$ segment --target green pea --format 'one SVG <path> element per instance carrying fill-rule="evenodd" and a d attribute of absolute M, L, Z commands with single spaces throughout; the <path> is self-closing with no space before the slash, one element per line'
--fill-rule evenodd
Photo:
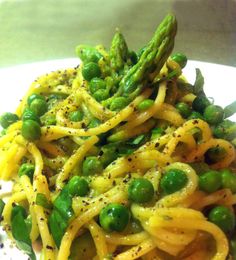
<path fill-rule="evenodd" d="M 75 196 L 83 196 L 87 195 L 89 191 L 89 187 L 88 183 L 85 179 L 78 176 L 75 176 L 71 178 L 68 184 L 68 190 L 70 195 Z"/>
<path fill-rule="evenodd" d="M 11 125 L 12 124 L 19 120 L 19 118 L 16 114 L 9 112 L 5 112 L 7 113 L 2 114 L 0 118 L 0 125 L 5 129 Z"/>
<path fill-rule="evenodd" d="M 45 113 L 46 113 L 48 108 L 47 106 L 47 102 L 45 100 L 41 99 L 35 99 L 31 102 L 30 106 L 30 110 L 32 110 L 37 116 L 41 116 Z"/>
<path fill-rule="evenodd" d="M 213 127 L 213 133 L 215 137 L 225 139 L 230 141 L 236 137 L 236 123 L 229 120 L 224 120 L 219 124 Z"/>
<path fill-rule="evenodd" d="M 130 214 L 127 208 L 124 206 L 120 204 L 116 203 L 111 203 L 102 209 L 99 215 L 99 220 L 100 224 L 105 231 L 110 232 L 115 231 L 120 232 L 124 230 L 128 223 L 129 222 Z"/>
<path fill-rule="evenodd" d="M 82 168 L 82 172 L 84 176 L 92 175 L 101 173 L 103 169 L 102 163 L 101 162 L 97 157 L 93 156 L 88 156 L 90 157 L 86 157 L 86 158 L 83 162 Z"/>
<path fill-rule="evenodd" d="M 75 111 L 73 111 L 69 113 L 69 117 L 70 121 L 74 122 L 78 122 L 82 120 L 83 118 L 83 112 L 79 110 Z"/>
<path fill-rule="evenodd" d="M 188 120 L 195 119 L 199 119 L 204 120 L 204 118 L 199 112 L 193 111 L 188 118 Z"/>
<path fill-rule="evenodd" d="M 94 98 L 99 102 L 100 102 L 107 99 L 108 97 L 109 99 L 109 92 L 105 89 L 100 89 L 96 91 L 93 95 Z"/>
<path fill-rule="evenodd" d="M 165 130 L 161 127 L 157 127 L 153 129 L 152 128 L 151 135 L 151 140 L 161 137 L 165 132 Z"/>
<path fill-rule="evenodd" d="M 94 79 L 93 77 L 89 83 L 89 89 L 92 94 L 96 92 L 97 90 L 102 89 L 106 89 L 106 82 L 102 79 L 95 77 Z"/>
<path fill-rule="evenodd" d="M 88 126 L 88 128 L 94 128 L 100 125 L 101 123 L 101 121 L 99 119 L 95 118 L 93 118 L 90 122 Z"/>
<path fill-rule="evenodd" d="M 110 105 L 110 110 L 115 111 L 119 111 L 127 106 L 129 102 L 127 98 L 123 97 L 117 97 L 113 99 Z"/>
<path fill-rule="evenodd" d="M 102 76 L 101 75 L 101 71 L 98 65 L 99 64 L 97 64 L 93 62 L 88 62 L 90 63 L 86 63 L 83 67 L 82 70 L 82 74 L 85 80 L 89 81 L 93 78 Z"/>
<path fill-rule="evenodd" d="M 169 169 L 169 170 L 165 172 L 164 176 L 161 178 L 160 185 L 163 191 L 167 194 L 171 194 L 183 188 L 186 184 L 188 180 L 188 179 L 185 172 L 181 170 L 177 169 Z"/>
<path fill-rule="evenodd" d="M 25 163 L 21 165 L 18 171 L 19 178 L 20 177 L 24 175 L 27 175 L 30 179 L 32 181 L 34 172 L 35 170 L 35 166 L 33 164 L 27 163 Z"/>
<path fill-rule="evenodd" d="M 138 179 L 134 179 L 129 185 L 128 190 L 128 196 L 130 200 L 135 202 L 138 203 L 144 203 L 149 201 L 153 198 L 154 192 L 154 188 L 152 184 L 149 180 L 142 178 L 136 178 Z"/>
<path fill-rule="evenodd" d="M 40 125 L 40 119 L 35 113 L 35 112 L 28 108 L 26 108 L 23 113 L 22 118 L 23 121 L 30 120 L 32 120 L 38 122 Z"/>
<path fill-rule="evenodd" d="M 30 141 L 36 140 L 40 138 L 41 134 L 41 130 L 40 126 L 36 121 L 30 120 L 25 120 L 27 121 L 23 121 L 21 132 L 22 132 L 22 136 L 26 139 Z"/>
<path fill-rule="evenodd" d="M 218 171 L 212 170 L 210 170 L 205 173 L 201 175 L 200 174 L 199 181 L 199 189 L 207 192 L 210 193 L 217 191 L 221 186 L 221 175 Z"/>
<path fill-rule="evenodd" d="M 181 53 L 176 53 L 171 55 L 171 59 L 173 60 L 180 65 L 181 68 L 184 68 L 185 67 L 187 63 L 187 59 L 186 55 L 185 55 Z"/>
<path fill-rule="evenodd" d="M 188 118 L 191 114 L 191 110 L 188 104 L 184 102 L 180 102 L 175 105 L 176 108 L 183 118 Z"/>
<path fill-rule="evenodd" d="M 194 110 L 200 113 L 203 113 L 206 107 L 210 105 L 210 102 L 206 96 L 200 95 L 201 96 L 197 96 L 193 101 L 192 106 L 193 110 Z"/>
<path fill-rule="evenodd" d="M 214 105 L 210 105 L 206 107 L 203 114 L 204 117 L 207 122 L 212 125 L 218 124 L 223 121 L 224 115 L 224 110 L 220 106 Z"/>
<path fill-rule="evenodd" d="M 83 62 L 98 62 L 101 57 L 102 59 L 102 56 L 100 52 L 93 47 L 85 45 L 80 45 L 76 47 L 76 53 Z"/>
<path fill-rule="evenodd" d="M 28 105 L 30 106 L 33 100 L 38 99 L 44 100 L 45 102 L 45 97 L 39 94 L 35 94 L 37 93 L 30 95 L 27 100 Z"/>
<path fill-rule="evenodd" d="M 52 114 L 45 114 L 42 118 L 41 116 L 41 121 L 43 125 L 47 126 L 52 125 L 56 125 L 57 121 L 56 119 L 56 115 Z"/>
<path fill-rule="evenodd" d="M 142 101 L 137 105 L 137 109 L 141 111 L 144 111 L 148 109 L 152 106 L 153 106 L 154 102 L 152 99 L 146 99 Z"/>
<path fill-rule="evenodd" d="M 226 152 L 225 148 L 218 146 L 220 147 L 216 146 L 218 147 L 213 147 L 208 149 L 205 154 L 205 161 L 209 164 L 215 163 L 221 160 L 227 156 L 227 152 Z"/>
<path fill-rule="evenodd" d="M 232 172 L 228 169 L 224 169 L 222 170 L 221 171 L 222 187 L 225 188 L 226 188 L 230 189 L 232 193 L 236 193 L 236 174 Z"/>
<path fill-rule="evenodd" d="M 215 206 L 210 212 L 208 216 L 209 221 L 213 223 L 219 227 L 226 233 L 232 232 L 234 230 L 235 226 L 235 216 L 233 212 L 228 208 L 224 206 Z"/>

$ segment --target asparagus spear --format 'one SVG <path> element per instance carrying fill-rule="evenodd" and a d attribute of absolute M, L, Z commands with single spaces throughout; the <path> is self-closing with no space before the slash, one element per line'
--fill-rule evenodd
<path fill-rule="evenodd" d="M 128 48 L 125 40 L 123 35 L 118 31 L 117 31 L 114 36 L 111 44 L 110 55 L 110 61 L 111 67 L 113 70 L 118 72 L 123 69 L 128 58 Z"/>
<path fill-rule="evenodd" d="M 142 91 L 149 76 L 149 75 L 155 71 L 155 74 L 158 74 L 171 52 L 173 48 L 174 44 L 174 40 L 177 28 L 177 24 L 175 16 L 168 14 L 164 19 L 157 29 L 153 37 L 142 54 L 139 60 L 125 75 L 120 82 L 118 90 L 113 97 L 106 101 L 103 105 L 110 105 L 114 98 L 121 96 L 127 97 L 130 101 Z"/>
<path fill-rule="evenodd" d="M 156 31 L 153 38 L 152 38 L 137 64 L 133 66 L 121 81 L 118 92 L 121 92 L 121 94 L 129 94 L 135 90 L 138 86 L 142 88 L 142 84 L 141 83 L 147 79 L 149 74 L 155 70 L 157 74 L 164 64 L 164 63 L 170 54 L 173 48 L 177 25 L 175 17 L 172 15 L 167 15 L 163 21 L 159 26 Z"/>

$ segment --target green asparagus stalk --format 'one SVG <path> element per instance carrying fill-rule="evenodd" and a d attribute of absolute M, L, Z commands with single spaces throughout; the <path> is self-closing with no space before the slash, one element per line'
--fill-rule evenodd
<path fill-rule="evenodd" d="M 129 53 L 128 52 L 128 48 L 125 40 L 123 35 L 118 31 L 117 31 L 114 36 L 112 42 L 110 52 L 110 61 L 111 67 L 113 70 L 118 72 L 123 69 L 128 58 Z"/>
<path fill-rule="evenodd" d="M 165 18 L 159 26 L 155 32 L 154 36 L 148 44 L 146 49 L 141 56 L 137 64 L 133 66 L 123 78 L 120 83 L 118 91 L 118 95 L 128 95 L 134 91 L 138 88 L 143 88 L 144 84 L 141 84 L 146 81 L 150 73 L 151 73 L 155 70 L 156 74 L 159 72 L 172 50 L 174 45 L 174 39 L 176 32 L 177 28 L 177 24 L 176 20 L 174 16 L 169 14 Z"/>

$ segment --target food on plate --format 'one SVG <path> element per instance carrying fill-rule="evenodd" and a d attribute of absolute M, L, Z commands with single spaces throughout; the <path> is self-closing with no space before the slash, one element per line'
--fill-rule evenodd
<path fill-rule="evenodd" d="M 151 39 L 143 48 L 136 52 L 129 49 L 123 35 L 117 30 L 114 36 L 109 50 L 101 45 L 94 47 L 86 45 L 77 45 L 76 52 L 81 61 L 77 67 L 51 72 L 35 80 L 22 100 L 15 113 L 7 112 L 0 117 L 0 123 L 3 129 L 0 140 L 0 162 L 1 166 L 0 179 L 13 182 L 11 193 L 1 197 L 0 206 L 1 224 L 9 237 L 16 242 L 16 246 L 32 259 L 36 259 L 36 243 L 42 244 L 41 259 L 113 259 L 117 260 L 142 259 L 211 259 L 219 260 L 236 258 L 235 215 L 234 207 L 236 203 L 236 174 L 235 167 L 236 123 L 228 118 L 236 112 L 235 102 L 223 108 L 214 103 L 204 92 L 204 79 L 200 70 L 196 68 L 196 79 L 194 84 L 190 84 L 182 73 L 182 69 L 187 65 L 187 57 L 180 53 L 172 53 L 177 26 L 175 15 L 169 14 L 164 18 Z"/>

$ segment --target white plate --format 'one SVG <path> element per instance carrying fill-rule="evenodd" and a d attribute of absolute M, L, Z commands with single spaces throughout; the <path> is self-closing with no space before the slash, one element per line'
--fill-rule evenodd
<path fill-rule="evenodd" d="M 0 69 L 0 87 L 1 91 L 0 98 L 0 114 L 4 112 L 13 112 L 19 103 L 19 101 L 24 95 L 33 80 L 34 81 L 40 75 L 59 69 L 78 66 L 79 60 L 74 58 L 69 59 L 57 60 L 21 65 L 13 67 Z M 205 79 L 205 84 L 204 89 L 208 97 L 213 97 L 216 105 L 224 106 L 236 100 L 236 68 L 234 67 L 195 61 L 189 61 L 184 73 L 191 84 L 195 79 L 195 68 L 200 68 L 201 71 Z M 0 249 L 0 259 L 5 260 L 16 259 L 16 254 L 18 260 L 25 260 L 29 258 L 14 248 L 11 248 L 9 243 L 4 243 L 4 247 Z M 0 244 L 4 238 L 3 238 L 0 230 Z M 236 114 L 230 118 L 236 121 Z"/>

